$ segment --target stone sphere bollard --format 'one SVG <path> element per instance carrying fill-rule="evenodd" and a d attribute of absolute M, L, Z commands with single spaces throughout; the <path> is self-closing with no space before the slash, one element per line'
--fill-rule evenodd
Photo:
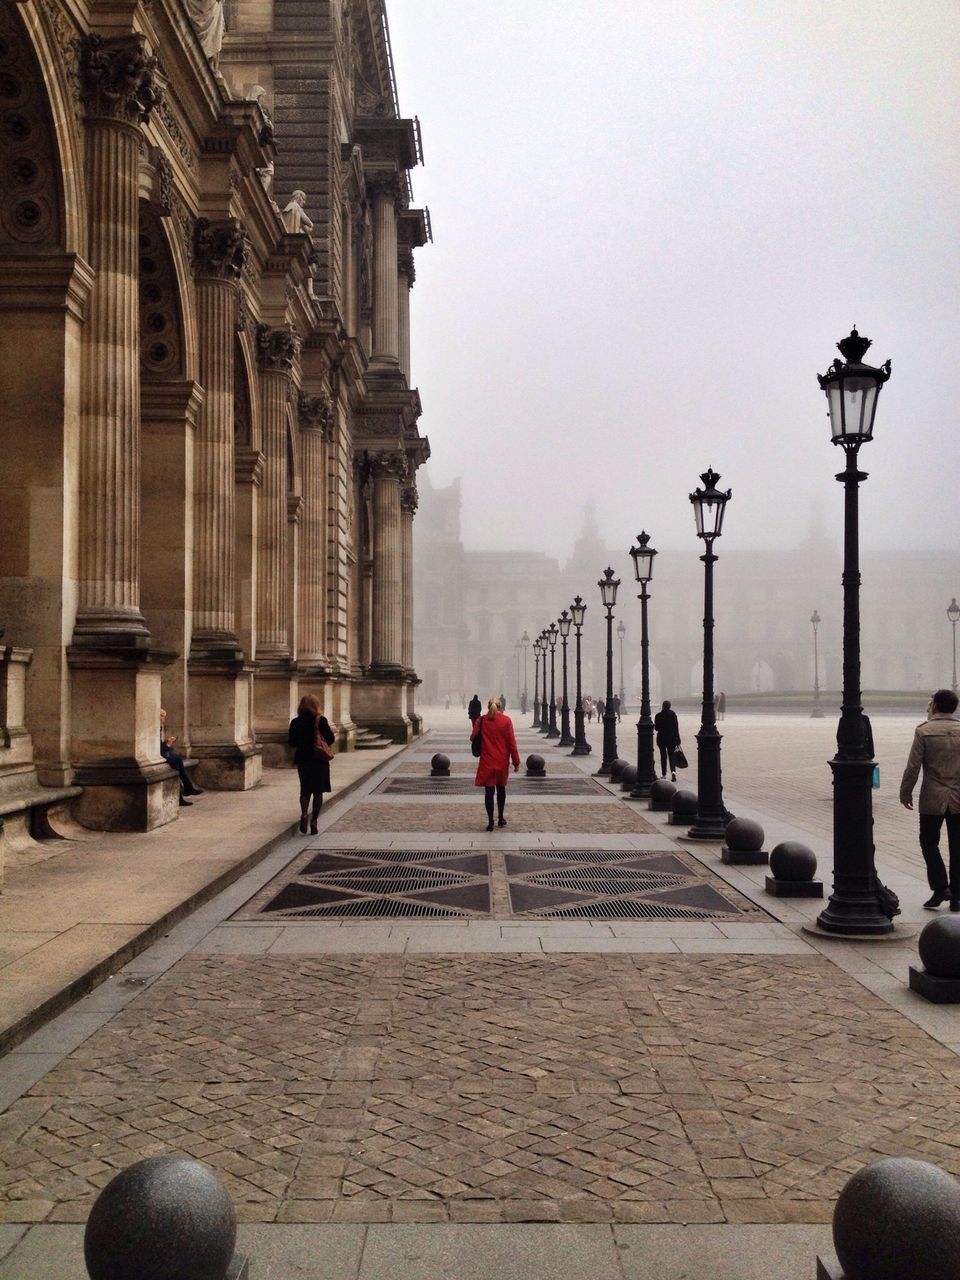
<path fill-rule="evenodd" d="M 764 829 L 759 823 L 748 819 L 732 817 L 725 827 L 725 844 L 720 851 L 722 862 L 729 865 L 766 865 L 769 855 L 762 848 L 764 837 Z"/>
<path fill-rule="evenodd" d="M 935 977 L 947 979 L 960 979 L 960 916 L 951 915 L 933 919 L 923 928 L 918 941 L 919 956 L 927 972 Z"/>
<path fill-rule="evenodd" d="M 228 1192 L 215 1171 L 200 1162 L 182 1155 L 155 1156 L 134 1164 L 119 1173 L 102 1189 L 89 1215 L 84 1238 L 84 1256 L 90 1280 L 224 1280 L 233 1259 L 237 1229 L 235 1212 Z"/>
<path fill-rule="evenodd" d="M 450 777 L 450 761 L 447 755 L 438 752 L 434 754 L 431 760 L 431 777 Z"/>
<path fill-rule="evenodd" d="M 649 808 L 654 811 L 670 811 L 673 797 L 677 793 L 678 787 L 671 781 L 664 779 L 657 779 L 651 784 Z"/>
<path fill-rule="evenodd" d="M 545 777 L 546 773 L 544 756 L 534 753 L 527 757 L 526 764 L 526 775 L 530 777 Z"/>
<path fill-rule="evenodd" d="M 625 792 L 631 791 L 636 784 L 638 775 L 637 765 L 627 764 L 621 772 L 619 778 L 621 785 L 621 790 Z"/>
<path fill-rule="evenodd" d="M 816 856 L 810 848 L 798 842 L 788 841 L 776 845 L 770 855 L 770 869 L 776 878 L 788 881 L 810 881 L 816 873 L 817 865 Z"/>
<path fill-rule="evenodd" d="M 671 802 L 671 810 L 670 825 L 690 825 L 696 817 L 698 806 L 698 799 L 696 793 L 688 790 L 678 789 L 673 796 Z"/>
<path fill-rule="evenodd" d="M 766 877 L 765 891 L 775 896 L 796 897 L 823 897 L 823 882 L 814 879 L 817 867 L 817 859 L 812 849 L 797 841 L 785 841 L 775 846 L 769 856 L 769 864 L 772 875 Z"/>
<path fill-rule="evenodd" d="M 838 1198 L 833 1217 L 833 1241 L 846 1280 L 956 1280 L 960 1255 L 960 1183 L 952 1176 L 933 1164 L 906 1157 L 890 1157 L 869 1164 L 850 1177 Z"/>
<path fill-rule="evenodd" d="M 618 757 L 611 763 L 609 775 L 611 781 L 616 781 L 620 780 L 623 770 L 628 767 L 629 763 L 625 758 Z"/>

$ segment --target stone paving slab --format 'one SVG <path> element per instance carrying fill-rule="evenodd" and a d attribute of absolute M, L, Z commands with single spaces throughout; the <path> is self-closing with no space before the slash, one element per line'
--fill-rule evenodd
<path fill-rule="evenodd" d="M 455 802 L 424 803 L 412 798 L 405 802 L 393 797 L 388 801 L 359 803 L 330 827 L 330 832 L 383 831 L 432 833 L 475 832 L 485 827 L 485 815 L 481 798 L 477 803 L 468 805 Z M 509 829 L 518 832 L 578 832 L 600 836 L 613 832 L 652 833 L 657 829 L 628 806 L 604 801 L 556 800 L 549 803 L 521 800 L 511 804 L 508 792 L 506 815 Z"/>
<path fill-rule="evenodd" d="M 83 1221 L 98 1189 L 120 1168 L 148 1154 L 183 1149 L 222 1173 L 243 1219 L 252 1221 L 826 1223 L 846 1177 L 863 1163 L 886 1154 L 914 1155 L 960 1174 L 960 1059 L 819 955 L 754 957 L 738 955 L 382 956 L 188 956 L 156 981 L 10 1107 L 0 1122 L 0 1221 Z"/>

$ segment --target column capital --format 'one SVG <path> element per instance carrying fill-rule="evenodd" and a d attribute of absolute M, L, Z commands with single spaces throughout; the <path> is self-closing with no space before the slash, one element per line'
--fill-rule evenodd
<path fill-rule="evenodd" d="M 239 280 L 246 256 L 246 231 L 237 218 L 228 218 L 216 221 L 200 217 L 195 224 L 193 255 L 194 272 L 197 277 L 234 281 Z"/>
<path fill-rule="evenodd" d="M 368 456 L 370 473 L 375 479 L 380 478 L 394 479 L 399 482 L 405 480 L 408 474 L 408 463 L 406 454 L 400 449 L 371 452 Z"/>
<path fill-rule="evenodd" d="M 139 33 L 110 37 L 90 32 L 80 40 L 80 84 L 81 96 L 89 118 L 110 119 L 133 125 L 145 123 L 163 98 L 166 82 L 156 57 L 147 53 L 145 37 Z"/>
<path fill-rule="evenodd" d="M 404 486 L 401 490 L 400 503 L 402 512 L 412 517 L 417 510 L 419 501 L 417 489 L 415 483 Z"/>
<path fill-rule="evenodd" d="M 413 250 L 409 247 L 401 246 L 398 250 L 398 272 L 402 275 L 406 277 L 408 288 L 412 287 L 416 277 Z"/>
<path fill-rule="evenodd" d="M 297 407 L 300 429 L 318 431 L 327 438 L 333 427 L 334 418 L 332 400 L 328 393 L 313 394 L 301 389 L 299 395 Z"/>
<path fill-rule="evenodd" d="M 367 179 L 367 188 L 373 201 L 385 198 L 393 201 L 395 208 L 399 208 L 402 202 L 402 190 L 399 174 L 395 173 L 373 175 Z"/>
<path fill-rule="evenodd" d="M 257 327 L 256 343 L 259 366 L 262 371 L 289 374 L 299 355 L 300 341 L 294 330 L 288 327 L 275 328 L 262 324 Z"/>

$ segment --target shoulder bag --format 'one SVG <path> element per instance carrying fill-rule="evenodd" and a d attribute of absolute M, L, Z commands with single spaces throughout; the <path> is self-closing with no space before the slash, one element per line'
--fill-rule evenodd
<path fill-rule="evenodd" d="M 314 731 L 313 756 L 317 759 L 325 759 L 329 761 L 333 759 L 333 752 L 330 746 L 327 742 L 322 732 L 319 719 L 315 722 Z"/>
<path fill-rule="evenodd" d="M 688 761 L 682 747 L 678 746 L 675 750 L 674 755 L 674 762 L 677 768 L 683 769 L 688 767 Z"/>
<path fill-rule="evenodd" d="M 482 718 L 478 717 L 476 733 L 471 740 L 471 751 L 473 756 L 479 758 L 481 754 L 482 738 Z"/>

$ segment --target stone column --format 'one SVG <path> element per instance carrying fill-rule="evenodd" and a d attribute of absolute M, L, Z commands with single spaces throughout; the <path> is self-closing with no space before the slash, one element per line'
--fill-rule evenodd
<path fill-rule="evenodd" d="M 413 519 L 419 502 L 415 483 L 411 483 L 403 488 L 400 499 L 401 517 L 402 579 L 402 664 L 407 674 L 413 674 L 414 657 L 413 652 Z"/>
<path fill-rule="evenodd" d="M 147 56 L 144 36 L 134 34 L 107 38 L 92 33 L 84 39 L 80 52 L 81 85 L 87 110 L 86 129 L 87 180 L 90 201 L 89 260 L 95 275 L 87 304 L 81 371 L 81 416 L 79 486 L 79 583 L 75 640 L 102 637 L 113 643 L 149 635 L 139 607 L 140 445 L 140 390 L 138 262 L 138 175 L 141 128 L 162 95 L 155 58 Z"/>
<path fill-rule="evenodd" d="M 138 178 L 141 127 L 163 93 L 155 58 L 148 56 L 142 34 L 105 37 L 91 33 L 79 45 L 79 79 L 86 110 L 86 164 L 90 214 L 88 244 L 94 277 L 87 305 L 80 368 L 78 604 L 72 644 L 66 653 L 70 665 L 71 749 L 75 781 L 85 787 L 74 808 L 79 821 L 95 829 L 146 830 L 177 817 L 178 780 L 159 755 L 160 673 L 174 653 L 152 648 L 139 600 L 140 512 L 140 376 L 138 273 Z"/>
<path fill-rule="evenodd" d="M 410 294 L 415 278 L 414 257 L 412 249 L 404 247 L 400 249 L 398 257 L 399 357 L 400 370 L 409 386 L 410 379 Z"/>
<path fill-rule="evenodd" d="M 356 293 L 356 267 L 354 258 L 353 235 L 353 212 L 349 205 L 344 210 L 342 218 L 342 251 L 341 262 L 342 284 L 342 304 L 344 324 L 348 336 L 353 337 L 357 336 Z"/>
<path fill-rule="evenodd" d="M 397 253 L 397 210 L 398 190 L 396 178 L 376 182 L 373 188 L 374 275 L 373 302 L 373 339 L 372 362 L 379 365 L 399 368 L 399 319 Z"/>
<path fill-rule="evenodd" d="M 333 411 L 329 396 L 300 392 L 299 417 L 303 503 L 300 549 L 298 631 L 297 644 L 300 669 L 326 666 L 326 523 L 329 509 L 326 499 L 327 475 L 327 440 L 333 424 Z"/>
<path fill-rule="evenodd" d="M 404 453 L 398 450 L 374 454 L 371 459 L 373 482 L 373 581 L 371 666 L 381 671 L 398 673 L 402 670 L 403 586 L 400 487 L 407 474 L 407 461 Z"/>
<path fill-rule="evenodd" d="M 206 395 L 199 416 L 195 443 L 194 576 L 194 624 L 190 660 L 190 735 L 193 753 L 199 760 L 196 778 L 206 787 L 235 790 L 254 786 L 261 776 L 261 755 L 253 740 L 251 717 L 251 666 L 236 635 L 236 553 L 235 455 L 233 412 L 237 284 L 244 261 L 245 235 L 238 221 L 231 218 L 216 222 L 199 219 L 195 235 L 194 258 L 196 272 L 200 378 Z"/>
<path fill-rule="evenodd" d="M 257 662 L 290 656 L 290 640 L 287 633 L 285 578 L 285 534 L 286 528 L 288 407 L 293 366 L 299 352 L 299 342 L 292 330 L 261 325 L 257 337 L 260 372 L 261 412 L 264 464 L 260 512 L 257 599 Z"/>

